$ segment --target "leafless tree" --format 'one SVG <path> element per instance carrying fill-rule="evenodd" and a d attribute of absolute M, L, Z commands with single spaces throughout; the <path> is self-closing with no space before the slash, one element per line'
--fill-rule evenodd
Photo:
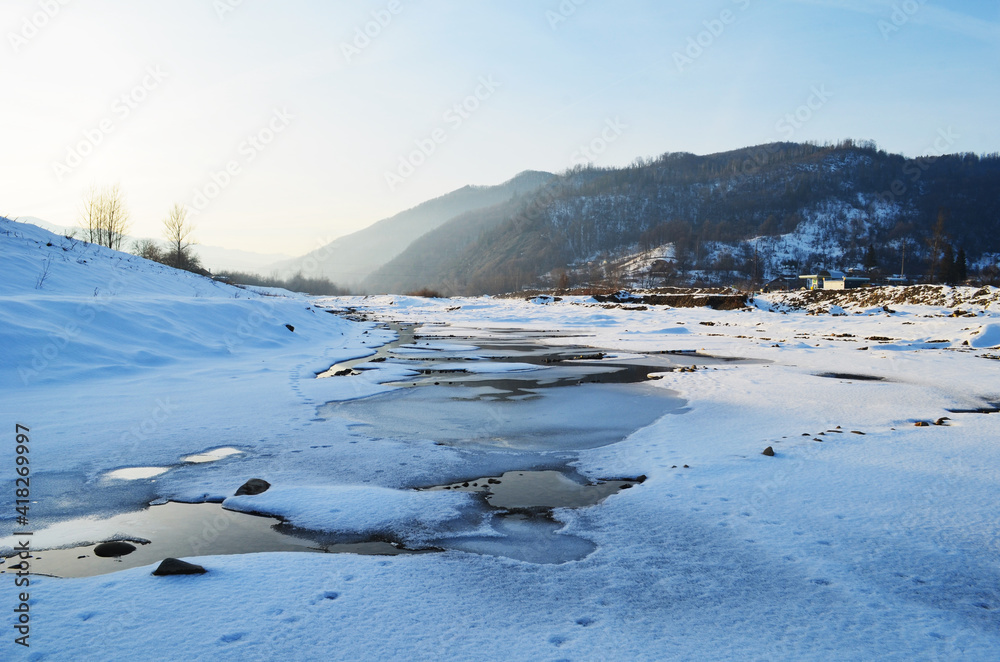
<path fill-rule="evenodd" d="M 158 262 L 163 262 L 163 253 L 156 241 L 149 239 L 143 239 L 134 241 L 132 248 L 132 253 L 146 259 Z"/>
<path fill-rule="evenodd" d="M 121 250 L 122 242 L 129 229 L 129 216 L 119 184 L 102 188 L 94 187 L 89 191 L 84 200 L 81 214 L 83 229 L 87 233 L 88 241 L 116 250 Z"/>
<path fill-rule="evenodd" d="M 171 209 L 167 218 L 163 220 L 164 234 L 168 244 L 168 248 L 164 261 L 174 267 L 184 269 L 197 264 L 196 256 L 192 255 L 190 247 L 195 243 L 190 239 L 195 227 L 187 220 L 188 210 L 184 205 L 177 203 Z"/>

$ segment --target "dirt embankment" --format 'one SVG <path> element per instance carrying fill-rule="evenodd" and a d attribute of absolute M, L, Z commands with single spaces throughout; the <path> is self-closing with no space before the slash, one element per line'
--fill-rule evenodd
<path fill-rule="evenodd" d="M 832 306 L 839 306 L 846 310 L 861 310 L 887 306 L 920 305 L 948 308 L 966 307 L 984 309 L 1000 310 L 1000 288 L 990 287 L 956 287 L 941 285 L 915 285 L 899 287 L 873 287 L 839 291 L 833 290 L 798 291 L 765 295 L 765 299 L 773 304 L 790 309 L 816 311 L 827 310 Z"/>
<path fill-rule="evenodd" d="M 612 303 L 642 305 L 667 306 L 677 308 L 686 308 L 707 307 L 717 310 L 737 310 L 747 308 L 749 301 L 749 295 L 745 293 L 706 293 L 697 291 L 687 292 L 637 294 L 619 293 L 608 295 L 594 295 L 593 298 L 600 303 Z"/>
<path fill-rule="evenodd" d="M 540 297 L 547 297 L 556 302 L 562 301 L 564 297 L 591 297 L 597 302 L 609 307 L 627 307 L 660 306 L 681 308 L 708 307 L 718 310 L 734 310 L 745 309 L 752 305 L 752 294 L 729 288 L 675 288 L 671 287 L 644 290 L 636 292 L 599 290 L 592 288 L 581 288 L 560 291 L 544 290 L 525 291 L 500 295 L 496 298 L 512 298 L 534 300 Z"/>

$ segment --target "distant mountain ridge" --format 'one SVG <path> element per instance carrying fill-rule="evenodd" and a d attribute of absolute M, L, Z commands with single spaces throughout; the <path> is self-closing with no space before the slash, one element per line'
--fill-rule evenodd
<path fill-rule="evenodd" d="M 404 251 L 415 240 L 462 214 L 508 202 L 537 190 L 556 175 L 535 171 L 524 171 L 505 183 L 494 186 L 467 186 L 378 222 L 358 232 L 339 238 L 330 244 L 298 258 L 271 265 L 273 270 L 291 273 L 300 271 L 307 276 L 325 277 L 338 284 L 351 286 L 361 282 L 372 273 Z"/>
<path fill-rule="evenodd" d="M 989 260 L 1000 251 L 1000 155 L 959 154 L 913 159 L 886 153 L 873 144 L 848 141 L 835 145 L 777 143 L 705 156 L 673 152 L 623 168 L 580 167 L 553 178 L 540 189 L 493 206 L 464 213 L 422 236 L 363 281 L 364 291 L 397 293 L 424 287 L 450 294 L 498 293 L 551 282 L 554 270 L 566 270 L 580 281 L 607 277 L 610 264 L 654 247 L 669 246 L 670 264 L 660 268 L 693 282 L 729 282 L 763 278 L 783 271 L 854 266 L 873 259 L 885 271 L 934 269 L 931 245 L 963 248 L 970 261 Z"/>

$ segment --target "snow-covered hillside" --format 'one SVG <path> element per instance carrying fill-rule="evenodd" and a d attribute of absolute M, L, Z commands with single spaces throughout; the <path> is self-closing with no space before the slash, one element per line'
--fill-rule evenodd
<path fill-rule="evenodd" d="M 109 249 L 53 234 L 35 226 L 2 219 L 0 223 L 2 274 L 0 281 L 0 320 L 5 359 L 0 374 L 4 384 L 21 387 L 71 384 L 82 378 L 133 373 L 185 361 L 200 361 L 247 355 L 266 349 L 294 348 L 303 344 L 303 340 L 332 330 L 340 336 L 346 324 L 316 311 L 307 300 L 288 293 L 286 297 L 268 297 Z M 285 324 L 297 328 L 294 334 Z"/>
<path fill-rule="evenodd" d="M 195 243 L 189 249 L 199 257 L 202 266 L 214 273 L 225 270 L 269 272 L 272 265 L 290 258 L 290 256 L 279 254 L 266 254 Z M 56 225 L 35 217 L 18 217 L 18 222 L 29 223 L 63 237 L 82 237 L 86 234 L 81 228 Z M 136 237 L 132 235 L 125 237 L 123 245 L 131 246 L 135 241 L 151 240 L 162 246 L 163 238 Z"/>

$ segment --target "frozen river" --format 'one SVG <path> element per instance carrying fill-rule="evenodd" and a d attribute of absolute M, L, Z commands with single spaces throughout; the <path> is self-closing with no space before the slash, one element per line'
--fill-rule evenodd
<path fill-rule="evenodd" d="M 352 380 L 372 370 L 394 376 L 389 393 L 320 405 L 314 424 L 347 420 L 352 443 L 427 442 L 462 450 L 467 468 L 447 472 L 436 485 L 415 485 L 418 490 L 449 490 L 472 493 L 483 507 L 470 513 L 467 530 L 449 528 L 430 544 L 412 550 L 386 536 L 340 536 L 326 532 L 295 529 L 277 520 L 223 510 L 218 504 L 157 503 L 161 475 L 175 467 L 149 467 L 132 475 L 94 480 L 68 474 L 40 482 L 41 489 L 53 488 L 49 501 L 65 506 L 48 518 L 72 538 L 75 525 L 80 531 L 76 545 L 41 552 L 33 565 L 34 572 L 59 576 L 89 576 L 147 564 L 166 555 L 181 557 L 273 551 L 332 552 L 393 554 L 450 549 L 503 556 L 539 563 L 559 563 L 586 557 L 596 546 L 584 538 L 557 533 L 561 526 L 550 517 L 552 508 L 592 506 L 618 491 L 640 485 L 644 476 L 608 476 L 596 482 L 588 482 L 571 467 L 579 451 L 614 444 L 663 416 L 683 412 L 685 402 L 670 391 L 652 385 L 660 373 L 721 362 L 710 357 L 687 354 L 622 354 L 578 346 L 549 347 L 544 333 L 524 331 L 464 330 L 462 335 L 443 335 L 448 329 L 390 323 L 397 339 L 378 348 L 372 356 L 333 365 L 316 379 Z M 130 541 L 138 549 L 120 558 L 101 558 L 92 552 L 97 541 L 86 538 L 96 516 L 115 529 L 114 539 Z M 182 469 L 246 454 L 233 448 L 215 455 L 188 458 Z M 119 510 L 131 502 L 133 510 L 123 513 L 104 512 L 110 503 Z M 487 532 L 478 527 L 484 513 L 491 524 Z"/>

